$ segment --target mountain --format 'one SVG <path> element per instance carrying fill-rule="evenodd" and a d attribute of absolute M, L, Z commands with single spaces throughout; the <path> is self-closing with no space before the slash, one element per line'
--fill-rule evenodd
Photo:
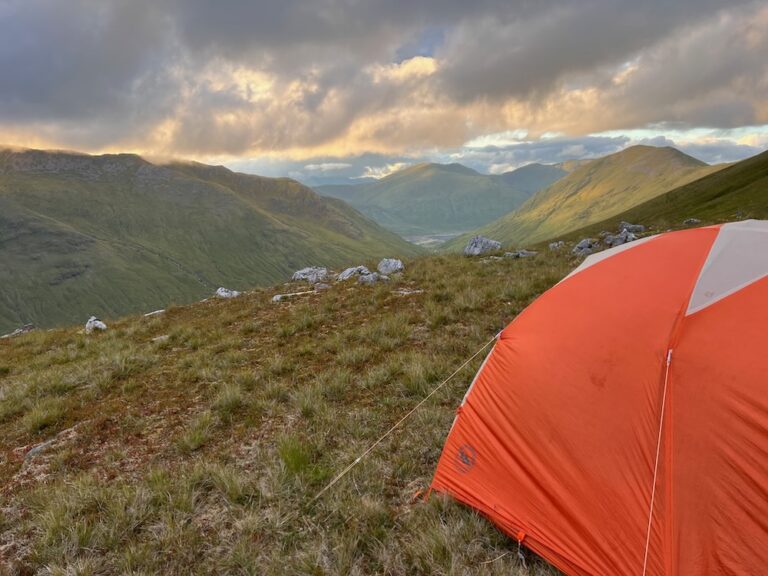
<path fill-rule="evenodd" d="M 569 171 L 557 165 L 545 165 L 537 163 L 532 163 L 512 171 L 506 172 L 498 176 L 498 179 L 514 189 L 529 195 L 532 195 L 543 188 L 553 183 L 567 175 Z"/>
<path fill-rule="evenodd" d="M 681 226 L 686 219 L 693 218 L 700 220 L 702 225 L 745 219 L 768 219 L 768 150 L 757 155 L 726 167 L 714 173 L 674 189 L 608 219 L 568 234 L 569 238 L 581 238 L 597 234 L 603 230 L 615 230 L 621 221 L 644 224 L 660 231 Z"/>
<path fill-rule="evenodd" d="M 0 334 L 28 322 L 43 326 L 86 320 L 91 314 L 107 316 L 162 308 L 171 303 L 189 302 L 211 294 L 219 285 L 239 289 L 284 280 L 297 268 L 313 264 L 336 266 L 352 265 L 368 258 L 419 254 L 419 249 L 375 224 L 339 200 L 320 197 L 310 189 L 294 181 L 234 173 L 225 168 L 191 163 L 154 164 L 132 154 L 93 156 L 61 152 L 0 150 Z"/>
<path fill-rule="evenodd" d="M 457 234 L 490 222 L 520 205 L 534 192 L 562 176 L 561 170 L 544 167 L 527 167 L 499 176 L 482 174 L 459 164 L 441 164 L 423 163 L 406 168 L 374 182 L 351 186 L 322 186 L 315 188 L 320 194 L 345 200 L 386 228 L 405 236 L 448 234 Z"/>
<path fill-rule="evenodd" d="M 722 166 L 710 166 L 671 147 L 634 146 L 613 154 L 577 165 L 569 174 L 548 187 L 538 192 L 516 210 L 491 223 L 446 244 L 445 249 L 454 250 L 463 247 L 469 235 L 480 234 L 498 240 L 508 245 L 527 245 L 548 239 L 608 218 L 681 185 L 705 176 L 722 168 Z"/>

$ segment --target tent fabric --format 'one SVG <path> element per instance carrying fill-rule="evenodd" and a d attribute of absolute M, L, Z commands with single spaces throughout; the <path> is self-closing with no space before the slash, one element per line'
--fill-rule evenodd
<path fill-rule="evenodd" d="M 678 575 L 763 573 L 768 565 L 768 355 L 765 351 L 768 318 L 768 262 L 761 256 L 768 252 L 768 223 L 754 221 L 663 234 L 629 248 L 603 253 L 538 298 L 504 329 L 461 405 L 439 461 L 431 489 L 449 494 L 483 513 L 502 530 L 570 575 Z M 693 294 L 704 286 L 715 286 L 707 305 L 687 314 Z"/>

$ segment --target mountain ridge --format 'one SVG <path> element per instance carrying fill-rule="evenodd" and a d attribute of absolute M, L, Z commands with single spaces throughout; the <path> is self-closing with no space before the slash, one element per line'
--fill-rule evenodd
<path fill-rule="evenodd" d="M 240 289 L 286 279 L 294 269 L 313 264 L 336 266 L 352 265 L 376 257 L 417 255 L 421 250 L 391 233 L 342 202 L 325 198 L 295 181 L 235 173 L 226 168 L 183 162 L 152 163 L 134 154 L 92 156 L 79 153 L 5 150 L 0 151 L 0 277 L 6 279 L 0 287 L 0 330 L 6 331 L 29 322 L 44 326 L 84 319 L 91 314 L 108 316 L 158 308 L 199 299 L 222 285 Z"/>

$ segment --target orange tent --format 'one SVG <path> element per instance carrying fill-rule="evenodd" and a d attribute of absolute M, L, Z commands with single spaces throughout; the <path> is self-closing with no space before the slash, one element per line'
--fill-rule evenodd
<path fill-rule="evenodd" d="M 465 396 L 438 464 L 431 489 L 447 493 L 480 511 L 505 532 L 568 574 L 577 575 L 667 575 L 756 574 L 768 572 L 768 222 L 747 221 L 657 235 L 590 256 L 570 275 L 527 307 L 502 333 Z"/>

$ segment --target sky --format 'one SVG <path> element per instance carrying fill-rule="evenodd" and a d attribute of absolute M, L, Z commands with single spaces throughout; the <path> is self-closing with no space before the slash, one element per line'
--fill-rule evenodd
<path fill-rule="evenodd" d="M 736 161 L 768 148 L 768 1 L 683 0 L 269 0 L 0 0 L 0 144 L 90 152 L 136 152 L 153 159 L 186 158 L 271 176 L 290 176 L 311 184 L 358 181 L 380 177 L 418 161 L 459 162 L 485 173 L 500 173 L 533 162 L 556 163 L 567 159 L 597 157 L 637 144 L 672 145 L 709 163 Z"/>

